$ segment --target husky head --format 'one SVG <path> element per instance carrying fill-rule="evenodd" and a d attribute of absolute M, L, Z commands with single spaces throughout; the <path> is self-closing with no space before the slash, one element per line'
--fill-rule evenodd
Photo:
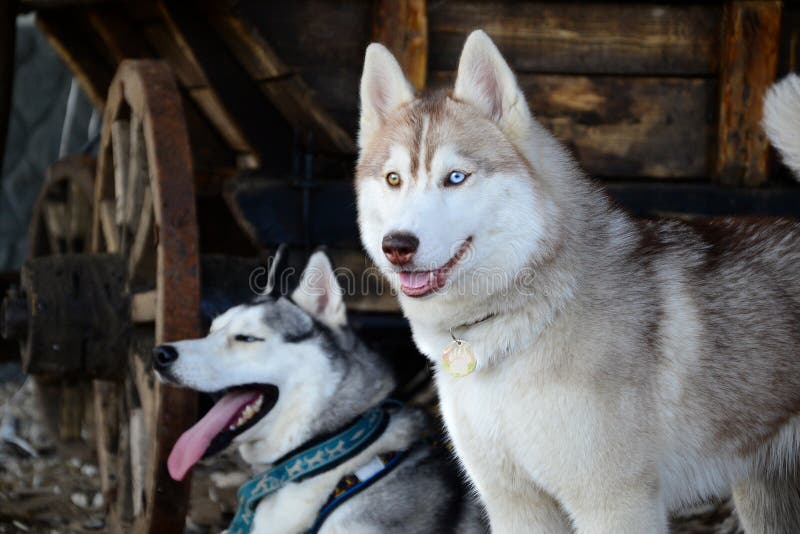
<path fill-rule="evenodd" d="M 173 478 L 182 479 L 194 463 L 234 442 L 247 463 L 268 464 L 315 436 L 338 428 L 385 397 L 394 388 L 394 379 L 386 363 L 365 347 L 348 326 L 341 289 L 336 281 L 331 265 L 324 253 L 318 251 L 309 260 L 298 287 L 289 298 L 262 297 L 251 303 L 234 307 L 215 319 L 207 336 L 201 339 L 179 341 L 155 348 L 155 367 L 162 380 L 204 392 L 223 394 L 210 411 L 178 440 L 168 460 L 168 467 Z"/>
<path fill-rule="evenodd" d="M 445 303 L 510 291 L 527 268 L 547 260 L 557 248 L 561 214 L 550 177 L 576 171 L 568 157 L 549 134 L 534 120 L 511 70 L 487 35 L 477 30 L 468 37 L 461 56 L 453 91 L 415 96 L 392 53 L 378 43 L 368 46 L 360 88 L 361 110 L 356 187 L 360 230 L 363 243 L 374 262 L 386 273 L 405 308 L 423 306 L 413 299 Z"/>

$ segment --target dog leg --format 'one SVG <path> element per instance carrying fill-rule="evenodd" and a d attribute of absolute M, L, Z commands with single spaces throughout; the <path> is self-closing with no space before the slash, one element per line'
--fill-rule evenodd
<path fill-rule="evenodd" d="M 793 532 L 800 532 L 800 480 L 796 471 L 779 475 L 758 473 L 751 476 L 734 484 L 733 495 L 736 509 L 742 525 L 748 534 L 773 534 Z"/>
<path fill-rule="evenodd" d="M 538 489 L 526 488 L 525 492 L 511 492 L 506 489 L 487 492 L 483 498 L 489 518 L 492 532 L 501 533 L 511 533 L 527 532 L 539 534 L 567 534 L 573 532 L 570 520 L 556 501 L 544 492 Z"/>
<path fill-rule="evenodd" d="M 659 495 L 653 492 L 651 487 L 634 488 L 614 484 L 596 488 L 604 493 L 588 492 L 583 495 L 576 507 L 574 502 L 565 504 L 573 516 L 577 532 L 581 534 L 611 534 L 668 533 L 668 515 Z M 617 487 L 619 491 L 612 489 Z"/>

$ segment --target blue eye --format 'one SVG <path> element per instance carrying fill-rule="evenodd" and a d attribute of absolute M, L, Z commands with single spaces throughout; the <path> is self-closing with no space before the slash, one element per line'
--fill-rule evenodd
<path fill-rule="evenodd" d="M 454 170 L 449 175 L 446 181 L 445 185 L 458 185 L 464 182 L 468 176 L 468 174 L 464 172 L 460 171 Z"/>
<path fill-rule="evenodd" d="M 265 339 L 254 336 L 240 334 L 236 335 L 234 339 L 239 342 L 251 343 L 256 342 L 265 341 L 263 340 Z"/>

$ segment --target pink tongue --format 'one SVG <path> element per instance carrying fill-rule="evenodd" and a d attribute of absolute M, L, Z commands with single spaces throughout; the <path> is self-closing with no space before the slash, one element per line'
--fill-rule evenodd
<path fill-rule="evenodd" d="M 430 272 L 425 271 L 423 272 L 418 272 L 400 271 L 400 277 L 401 285 L 408 288 L 415 289 L 422 288 L 430 284 Z"/>
<path fill-rule="evenodd" d="M 182 480 L 191 467 L 201 459 L 214 437 L 229 425 L 234 416 L 244 407 L 259 396 L 261 392 L 252 390 L 229 393 L 219 400 L 205 416 L 187 431 L 183 433 L 174 446 L 167 461 L 168 470 L 172 478 L 178 481 Z"/>

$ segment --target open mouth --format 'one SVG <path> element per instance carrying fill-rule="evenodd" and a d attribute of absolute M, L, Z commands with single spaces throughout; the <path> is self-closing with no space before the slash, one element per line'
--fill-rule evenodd
<path fill-rule="evenodd" d="M 472 241 L 472 237 L 468 237 L 462 244 L 450 260 L 441 267 L 434 270 L 424 271 L 400 271 L 399 273 L 402 292 L 406 295 L 412 297 L 422 297 L 434 292 L 444 287 L 452 269 L 464 255 L 468 249 Z"/>
<path fill-rule="evenodd" d="M 278 388 L 273 385 L 250 384 L 229 388 L 207 413 L 193 426 L 182 434 L 173 447 L 167 462 L 168 470 L 173 480 L 182 480 L 193 465 L 203 458 L 210 456 L 224 449 L 239 435 L 251 428 L 267 414 L 275 405 L 278 399 Z"/>

